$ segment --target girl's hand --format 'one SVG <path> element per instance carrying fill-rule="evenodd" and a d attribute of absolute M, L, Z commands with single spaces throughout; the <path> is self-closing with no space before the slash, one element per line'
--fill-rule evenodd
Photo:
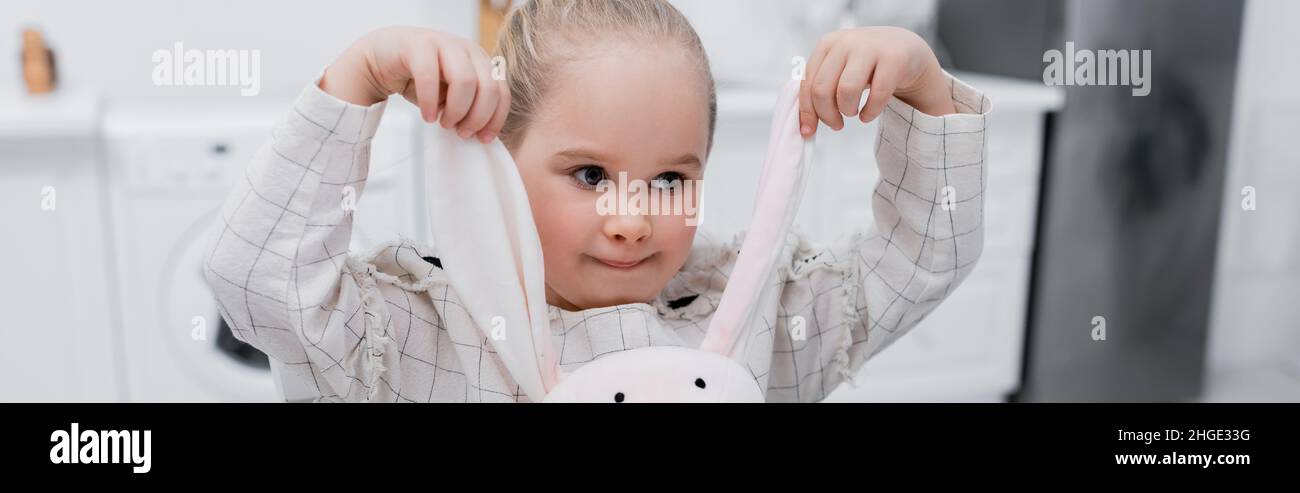
<path fill-rule="evenodd" d="M 366 34 L 345 51 L 327 68 L 320 84 L 321 89 L 334 96 L 354 104 L 368 106 L 384 100 L 391 94 L 398 93 L 419 107 L 424 121 L 432 123 L 436 120 L 445 128 L 454 128 L 462 138 L 476 137 L 484 144 L 496 137 L 504 123 L 510 107 L 509 89 L 506 80 L 493 80 L 491 62 L 486 52 L 476 44 L 456 36 L 415 27 L 395 27 L 382 29 Z"/>
<path fill-rule="evenodd" d="M 870 122 L 882 113 L 892 95 L 920 111 L 935 116 L 955 113 L 947 85 L 936 56 L 923 39 L 911 31 L 894 27 L 862 27 L 833 32 L 824 36 L 814 50 L 805 70 L 805 76 L 800 88 L 800 113 L 801 133 L 806 137 L 815 134 L 818 119 L 837 131 L 843 128 L 843 117 L 857 115 L 862 122 Z M 871 90 L 866 104 L 859 112 L 862 93 L 867 89 Z"/>

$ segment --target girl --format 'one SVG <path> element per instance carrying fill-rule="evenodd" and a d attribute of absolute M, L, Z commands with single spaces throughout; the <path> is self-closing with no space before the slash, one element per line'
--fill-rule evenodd
<path fill-rule="evenodd" d="M 351 217 L 339 207 L 345 185 L 360 191 L 367 176 L 369 145 L 390 94 L 399 93 L 420 108 L 423 119 L 484 143 L 500 138 L 520 168 L 543 250 L 550 321 L 564 372 L 612 352 L 658 345 L 698 346 L 734 263 L 741 236 L 725 244 L 694 244 L 695 227 L 678 216 L 600 215 L 595 206 L 597 184 L 619 174 L 656 183 L 701 179 L 712 141 L 716 111 L 713 79 L 699 39 L 684 17 L 664 0 L 531 0 L 512 10 L 499 37 L 498 54 L 505 59 L 505 80 L 493 79 L 491 57 L 466 39 L 416 28 L 388 28 L 367 34 L 340 55 L 302 94 L 222 209 L 225 226 L 205 266 L 206 276 L 235 335 L 282 363 L 331 401 L 529 401 L 460 304 L 433 247 L 405 240 L 390 242 L 363 258 L 348 257 Z M 801 132 L 810 137 L 821 123 L 840 131 L 846 118 L 881 119 L 877 150 L 881 178 L 872 195 L 874 220 L 823 249 L 796 237 L 780 275 L 784 284 L 779 305 L 758 307 L 769 328 L 743 362 L 771 401 L 820 401 L 871 357 L 914 326 L 970 272 L 983 246 L 984 116 L 991 106 L 981 93 L 946 74 L 923 39 L 901 28 L 867 27 L 826 34 L 809 58 L 800 92 Z M 866 88 L 871 88 L 865 107 L 857 107 Z"/>

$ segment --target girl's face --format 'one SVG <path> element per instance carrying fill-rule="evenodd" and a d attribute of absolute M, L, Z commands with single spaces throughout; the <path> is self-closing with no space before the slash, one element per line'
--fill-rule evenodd
<path fill-rule="evenodd" d="M 700 70 L 688 51 L 672 46 L 638 46 L 620 42 L 605 42 L 599 51 L 562 65 L 522 139 L 512 152 L 524 182 L 543 249 L 548 303 L 571 311 L 652 300 L 682 266 L 694 240 L 696 215 L 681 215 L 681 209 L 662 207 L 659 214 L 640 213 L 612 214 L 598 202 L 605 188 L 596 186 L 605 178 L 617 185 L 620 173 L 626 173 L 626 184 L 638 180 L 659 197 L 691 193 L 682 203 L 699 204 L 699 187 L 670 187 L 669 181 L 702 180 L 709 136 L 708 95 Z M 632 201 L 632 190 L 615 185 L 614 191 Z"/>

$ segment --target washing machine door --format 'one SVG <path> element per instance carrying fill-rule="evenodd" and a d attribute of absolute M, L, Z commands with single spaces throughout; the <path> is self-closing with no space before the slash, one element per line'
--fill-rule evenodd
<path fill-rule="evenodd" d="M 122 350 L 130 400 L 152 402 L 282 402 L 302 394 L 293 389 L 313 384 L 287 371 L 285 390 L 278 390 L 272 360 L 235 337 L 203 275 L 203 266 L 224 224 L 219 215 L 222 205 L 256 149 L 264 145 L 272 117 L 256 112 L 163 122 L 154 113 L 123 113 L 106 123 L 107 156 L 112 178 L 113 206 L 122 307 Z M 412 175 L 419 172 L 403 117 L 386 118 L 373 144 L 370 175 L 355 215 L 350 252 L 366 252 L 380 241 L 413 235 L 413 213 L 417 212 Z"/>
<path fill-rule="evenodd" d="M 200 400 L 246 402 L 272 402 L 288 400 L 312 400 L 318 393 L 309 391 L 294 377 L 272 370 L 273 361 L 259 350 L 235 337 L 203 275 L 203 266 L 220 231 L 219 209 L 205 214 L 181 240 L 170 258 L 165 261 L 159 287 L 160 327 L 166 328 L 157 336 L 167 343 L 167 350 L 184 378 L 192 381 L 201 391 Z M 364 230 L 354 226 L 350 249 L 354 252 L 373 242 Z M 292 383 L 288 389 L 280 387 L 281 377 Z M 188 327 L 189 331 L 176 331 L 175 327 Z"/>
<path fill-rule="evenodd" d="M 222 317 L 216 301 L 203 275 L 203 264 L 209 254 L 218 229 L 211 226 L 220 223 L 217 210 L 212 210 L 199 219 L 179 240 L 169 256 L 164 261 L 157 287 L 158 339 L 163 342 L 161 363 L 139 384 L 156 387 L 152 389 L 140 389 L 137 394 L 145 396 L 165 396 L 166 400 L 237 402 L 274 402 L 279 400 L 266 355 L 234 337 L 230 327 Z M 172 372 L 167 376 L 156 372 Z"/>

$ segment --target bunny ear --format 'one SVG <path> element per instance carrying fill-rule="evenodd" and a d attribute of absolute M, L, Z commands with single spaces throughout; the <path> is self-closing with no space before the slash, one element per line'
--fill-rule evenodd
<path fill-rule="evenodd" d="M 759 182 L 752 221 L 718 307 L 713 316 L 700 349 L 730 356 L 739 337 L 758 322 L 755 308 L 763 298 L 777 295 L 777 288 L 770 284 L 779 266 L 780 255 L 797 211 L 809 171 L 812 141 L 805 141 L 799 131 L 798 81 L 791 80 L 779 96 L 772 124 L 768 150 Z"/>
<path fill-rule="evenodd" d="M 533 402 L 539 402 L 561 377 L 556 352 L 551 341 L 546 302 L 542 250 L 524 186 L 512 157 L 498 140 L 486 145 L 461 139 L 450 130 L 432 126 L 433 135 L 425 172 L 425 194 L 431 242 L 467 313 L 503 362 L 516 382 Z"/>

